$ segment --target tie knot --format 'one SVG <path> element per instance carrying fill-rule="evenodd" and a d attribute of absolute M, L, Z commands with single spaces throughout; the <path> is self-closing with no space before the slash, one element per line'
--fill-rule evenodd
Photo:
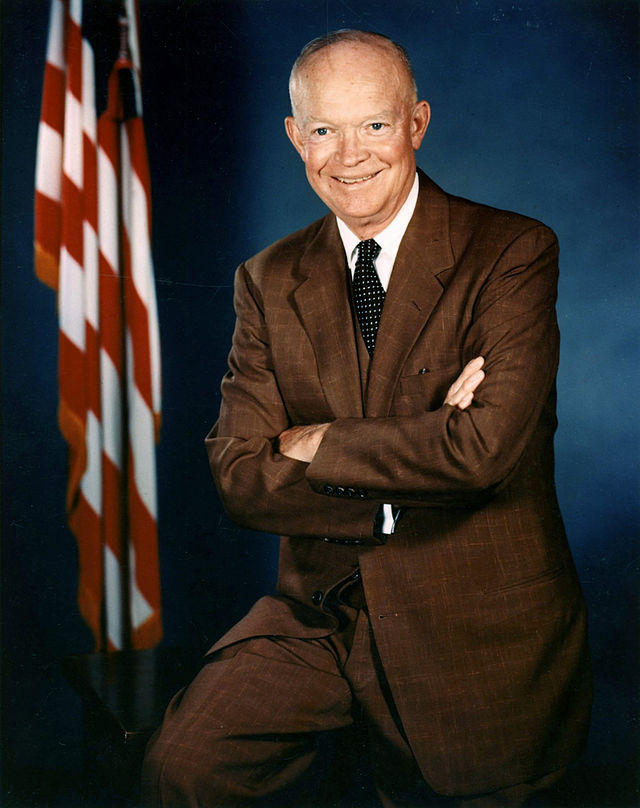
<path fill-rule="evenodd" d="M 373 263 L 380 252 L 381 248 L 379 244 L 373 239 L 367 239 L 369 240 L 362 241 L 357 245 L 358 253 L 358 260 L 369 263 Z"/>

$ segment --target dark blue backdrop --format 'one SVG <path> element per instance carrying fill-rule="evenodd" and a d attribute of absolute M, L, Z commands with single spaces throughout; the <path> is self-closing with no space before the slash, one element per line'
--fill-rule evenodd
<path fill-rule="evenodd" d="M 164 2 L 142 1 L 142 50 L 145 112 L 154 201 L 154 249 L 163 348 L 164 422 L 158 457 L 161 550 L 166 644 L 206 647 L 275 581 L 276 541 L 235 528 L 223 515 L 209 474 L 202 440 L 215 418 L 233 323 L 231 284 L 236 264 L 273 240 L 323 214 L 322 206 L 306 185 L 301 164 L 284 135 L 289 67 L 302 44 L 329 28 L 358 27 L 382 31 L 404 43 L 413 59 L 421 95 L 432 103 L 432 122 L 418 159 L 421 166 L 448 191 L 541 218 L 558 232 L 561 245 L 561 279 L 558 309 L 562 336 L 556 478 L 569 536 L 590 605 L 597 689 L 592 738 L 587 759 L 605 767 L 634 758 L 638 748 L 636 728 L 638 473 L 638 206 L 637 3 L 620 0 L 523 0 L 519 2 L 412 0 L 271 0 Z M 32 269 L 32 184 L 48 13 L 46 1 L 3 0 L 2 371 L 4 749 L 10 773 L 75 772 L 80 753 L 76 700 L 60 676 L 58 662 L 63 655 L 91 650 L 91 639 L 75 610 L 76 552 L 63 515 L 67 455 L 56 425 L 56 314 L 53 294 L 35 280 Z"/>

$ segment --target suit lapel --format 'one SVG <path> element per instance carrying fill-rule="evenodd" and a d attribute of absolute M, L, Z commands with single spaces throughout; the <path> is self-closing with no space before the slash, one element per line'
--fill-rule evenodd
<path fill-rule="evenodd" d="M 295 291 L 294 296 L 300 318 L 313 347 L 323 392 L 336 418 L 341 417 L 363 417 L 363 406 L 356 346 L 346 278 L 346 259 L 334 216 L 327 216 L 314 240 L 310 244 L 301 259 L 299 267 L 301 282 Z"/>
<path fill-rule="evenodd" d="M 416 209 L 401 243 L 394 266 L 383 310 L 374 356 L 371 365 L 364 412 L 370 417 L 387 415 L 398 378 L 409 353 L 425 326 L 443 291 L 447 271 L 454 263 L 449 234 L 449 206 L 446 194 L 420 171 L 420 190 Z"/>

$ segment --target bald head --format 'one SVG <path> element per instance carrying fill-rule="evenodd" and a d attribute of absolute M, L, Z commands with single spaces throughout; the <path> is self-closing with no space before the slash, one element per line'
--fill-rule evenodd
<path fill-rule="evenodd" d="M 317 71 L 311 70 L 319 60 L 329 65 L 333 62 L 332 55 L 336 52 L 352 52 L 353 56 L 375 53 L 379 56 L 383 56 L 389 64 L 391 72 L 399 91 L 405 97 L 408 107 L 417 102 L 417 90 L 414 75 L 408 55 L 403 47 L 384 35 L 371 32 L 349 29 L 342 29 L 314 39 L 304 47 L 292 67 L 289 83 L 289 90 L 293 116 L 299 118 L 301 102 L 308 89 L 307 85 Z"/>

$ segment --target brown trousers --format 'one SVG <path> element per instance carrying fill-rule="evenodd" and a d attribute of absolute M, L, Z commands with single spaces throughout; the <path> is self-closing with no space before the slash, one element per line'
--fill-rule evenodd
<path fill-rule="evenodd" d="M 378 659 L 367 611 L 341 605 L 342 629 L 329 637 L 309 640 L 275 637 L 256 637 L 225 648 L 211 656 L 191 685 L 175 697 L 169 707 L 163 724 L 148 746 L 143 773 L 143 795 L 147 804 L 164 808 L 212 808 L 238 806 L 294 805 L 300 808 L 327 805 L 318 784 L 308 773 L 317 753 L 319 737 L 329 731 L 351 726 L 357 713 L 366 725 L 371 769 L 381 804 L 386 808 L 430 805 L 481 808 L 525 805 L 537 793 L 553 784 L 563 772 L 553 773 L 535 783 L 516 785 L 493 794 L 453 798 L 436 795 L 423 779 L 406 740 Z M 303 781 L 307 771 L 306 791 L 291 791 L 291 784 Z M 378 802 L 372 793 L 371 808 Z"/>

